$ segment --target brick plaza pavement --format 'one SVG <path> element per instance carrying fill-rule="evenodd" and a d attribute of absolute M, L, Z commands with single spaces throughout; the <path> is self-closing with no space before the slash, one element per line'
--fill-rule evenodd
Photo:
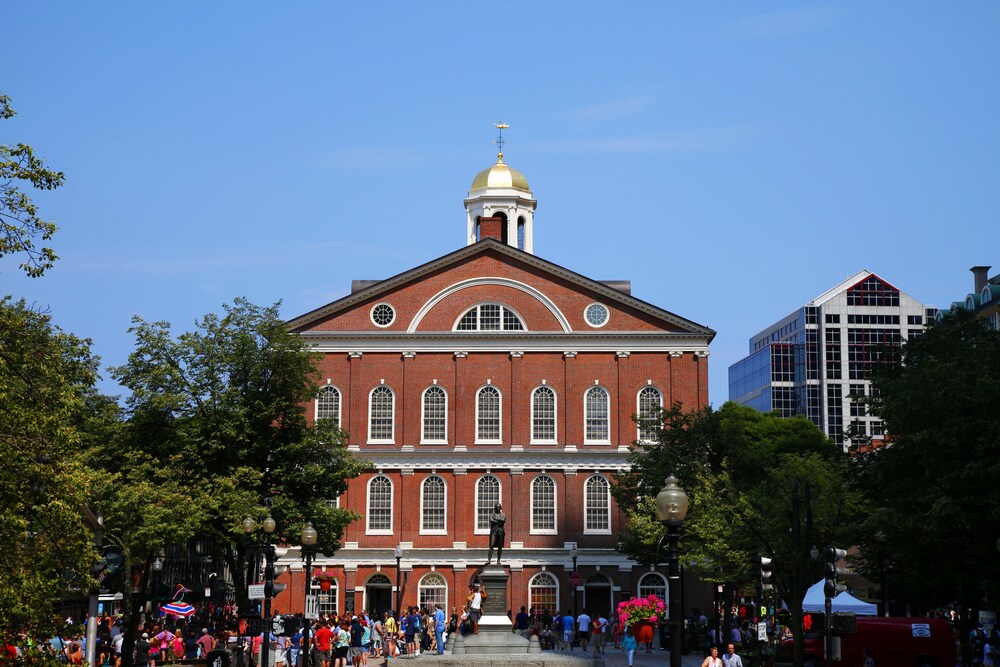
<path fill-rule="evenodd" d="M 669 651 L 655 650 L 648 655 L 644 651 L 636 652 L 633 667 L 669 667 Z M 406 667 L 420 663 L 433 665 L 435 654 L 422 654 L 415 658 L 398 658 L 389 661 L 390 667 Z M 625 653 L 620 650 L 610 650 L 600 657 L 605 661 L 605 667 L 626 667 L 627 663 Z M 682 667 L 700 667 L 706 656 L 693 654 L 682 656 Z M 387 663 L 381 658 L 369 659 L 369 667 L 382 667 Z M 578 648 L 573 654 L 583 655 Z"/>

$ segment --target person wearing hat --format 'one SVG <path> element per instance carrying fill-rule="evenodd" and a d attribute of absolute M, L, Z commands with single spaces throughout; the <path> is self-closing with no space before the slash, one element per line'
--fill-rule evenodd
<path fill-rule="evenodd" d="M 150 646 L 148 633 L 144 632 L 135 644 L 135 663 L 137 667 L 148 665 L 150 661 Z"/>

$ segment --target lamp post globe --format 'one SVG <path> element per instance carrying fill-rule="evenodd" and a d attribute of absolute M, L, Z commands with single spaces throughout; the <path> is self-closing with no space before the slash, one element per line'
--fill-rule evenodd
<path fill-rule="evenodd" d="M 689 508 L 689 499 L 685 492 L 678 486 L 676 476 L 670 475 L 666 480 L 665 485 L 656 496 L 656 508 L 659 519 L 667 529 L 669 546 L 668 559 L 670 647 L 670 667 L 681 667 L 681 656 L 683 645 L 682 613 L 679 594 L 680 588 L 680 577 L 678 544 L 679 530 Z"/>
<path fill-rule="evenodd" d="M 247 516 L 243 521 L 241 525 L 243 530 L 245 534 L 249 535 L 256 530 L 256 523 L 251 517 Z"/>
<path fill-rule="evenodd" d="M 276 527 L 276 523 L 274 519 L 269 515 L 264 519 L 262 525 L 263 529 L 266 534 L 271 535 L 275 531 Z"/>

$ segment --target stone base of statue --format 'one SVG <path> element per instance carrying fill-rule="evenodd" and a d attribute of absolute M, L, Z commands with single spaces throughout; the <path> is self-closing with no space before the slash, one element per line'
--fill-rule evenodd
<path fill-rule="evenodd" d="M 542 651 L 537 637 L 526 638 L 512 631 L 512 620 L 507 616 L 508 604 L 507 596 L 509 573 L 503 565 L 486 565 L 475 579 L 482 584 L 487 595 L 482 604 L 483 615 L 478 623 L 479 633 L 455 637 L 449 652 L 442 656 L 433 655 L 434 662 L 442 665 L 468 667 L 481 665 L 495 667 L 603 667 L 604 661 L 579 654 L 574 656 L 547 651 Z"/>

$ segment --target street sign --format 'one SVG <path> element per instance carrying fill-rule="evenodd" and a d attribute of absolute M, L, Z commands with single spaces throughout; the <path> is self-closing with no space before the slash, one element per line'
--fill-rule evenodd
<path fill-rule="evenodd" d="M 575 570 L 569 577 L 568 581 L 573 588 L 578 588 L 583 582 L 582 576 Z"/>
<path fill-rule="evenodd" d="M 248 586 L 248 599 L 264 599 L 265 595 L 265 584 L 252 584 Z"/>
<path fill-rule="evenodd" d="M 314 620 L 319 618 L 319 596 L 315 595 L 307 595 L 306 598 L 305 613 L 304 615 L 306 619 Z"/>

